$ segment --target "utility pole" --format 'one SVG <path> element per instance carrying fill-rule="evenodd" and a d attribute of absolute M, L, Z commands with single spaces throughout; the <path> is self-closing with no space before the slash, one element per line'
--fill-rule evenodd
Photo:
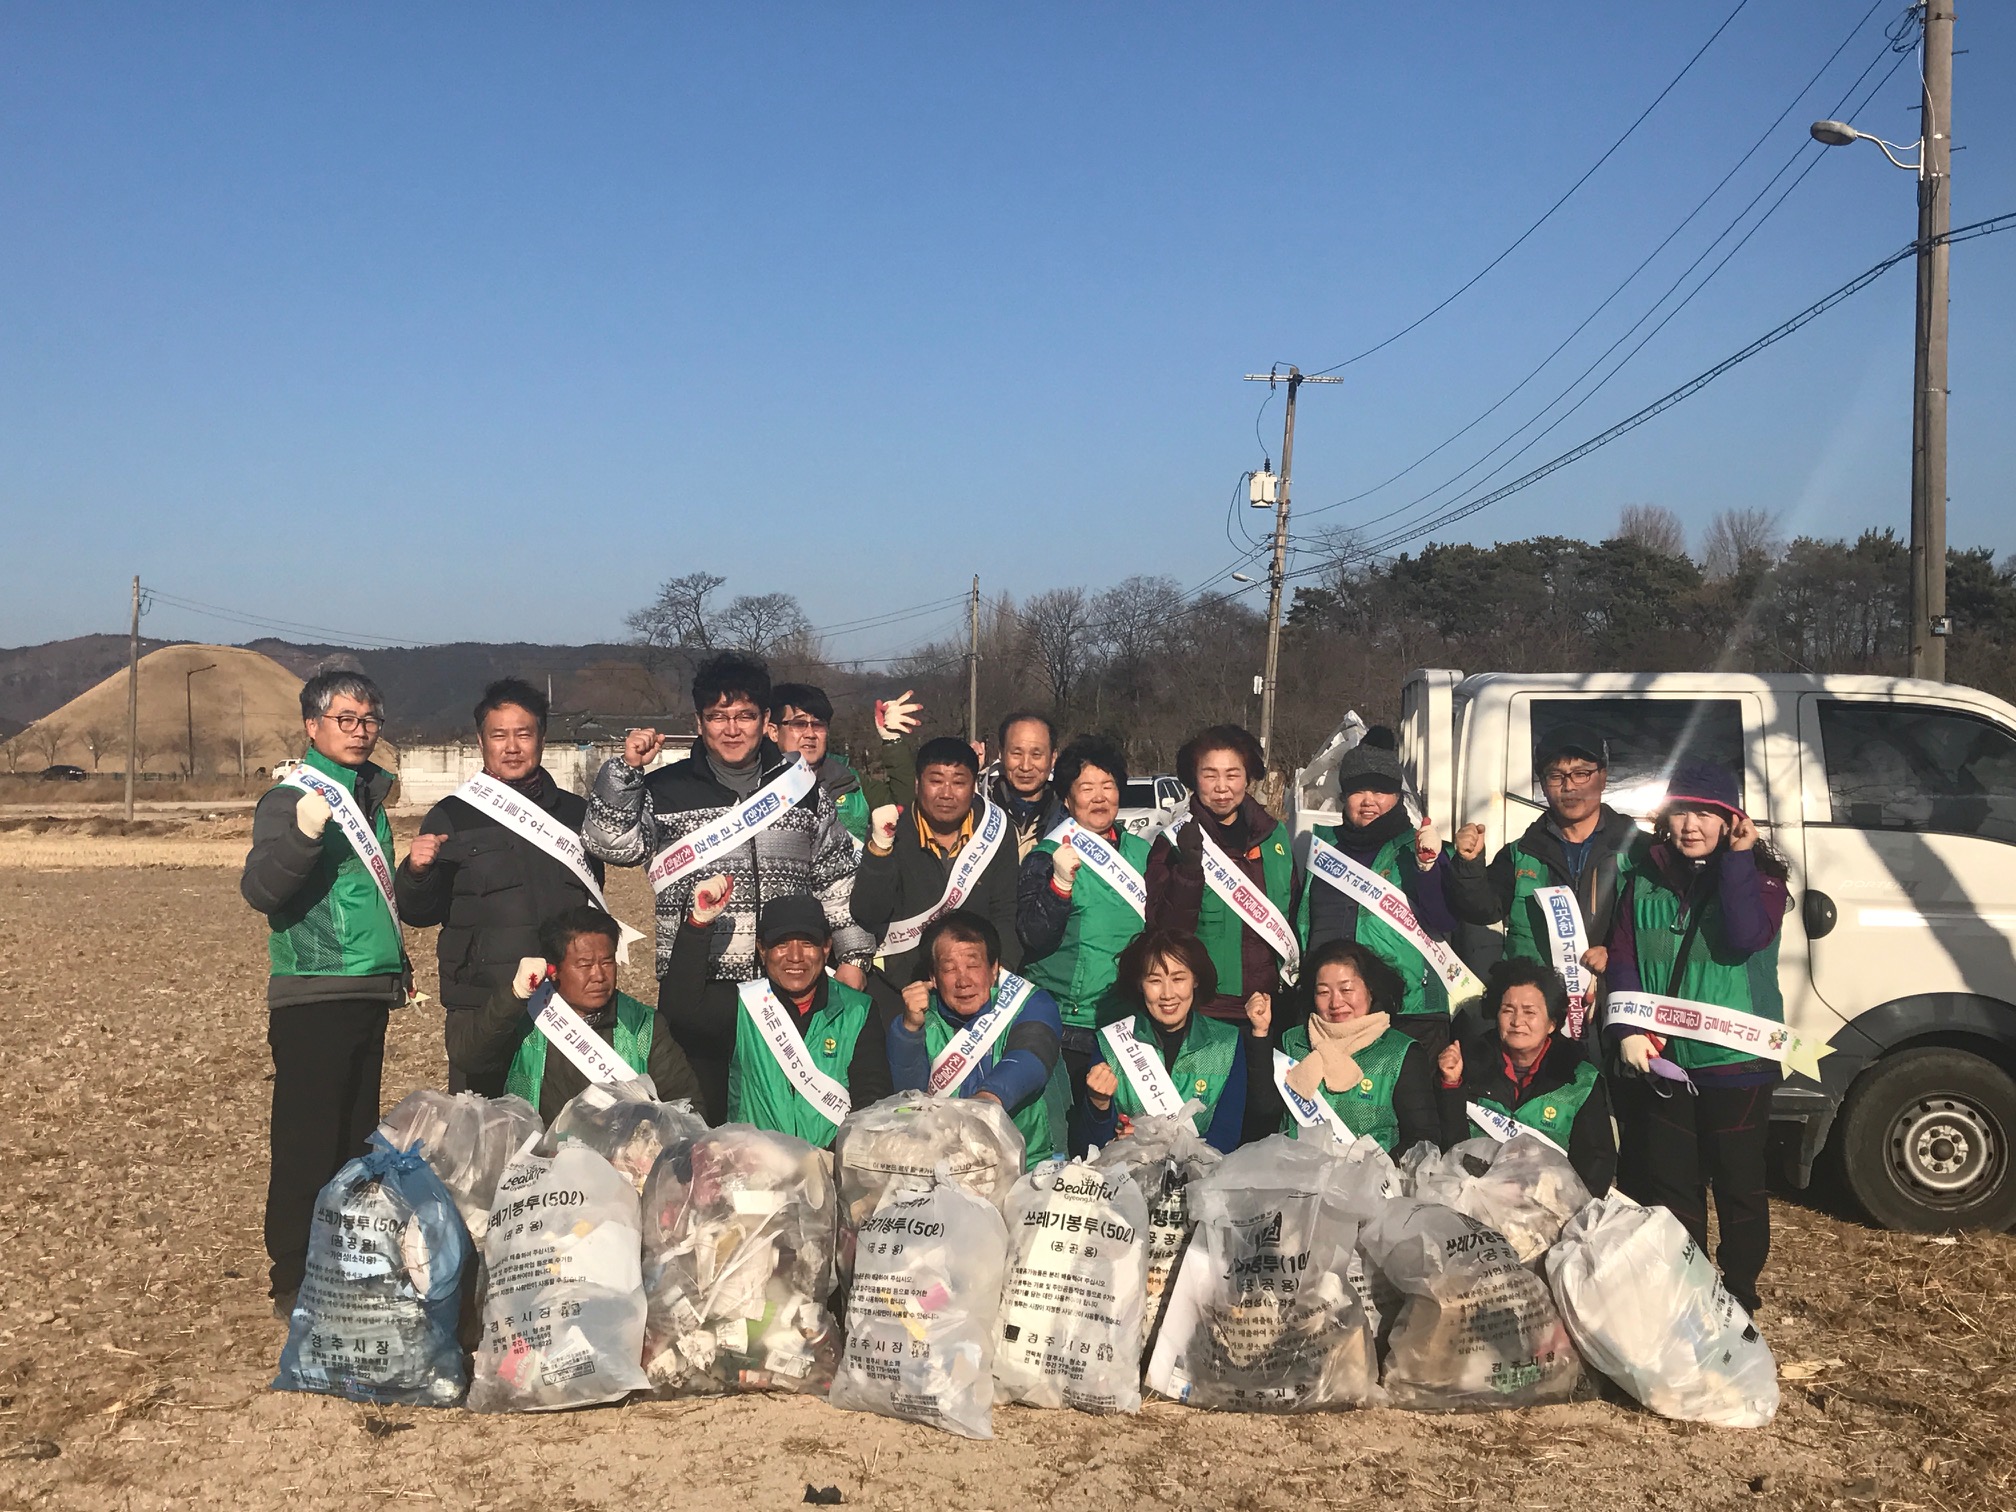
<path fill-rule="evenodd" d="M 1278 661 L 1290 502 L 1290 484 L 1296 403 L 1299 386 L 1304 383 L 1342 384 L 1340 376 L 1304 375 L 1292 364 L 1284 378 L 1276 372 L 1244 375 L 1244 381 L 1287 382 L 1287 394 L 1281 474 L 1279 478 L 1269 583 L 1268 636 L 1262 692 L 1259 741 L 1264 755 L 1271 756 L 1271 742 L 1276 700 Z"/>
<path fill-rule="evenodd" d="M 969 742 L 978 738 L 978 677 L 979 651 L 978 647 L 980 603 L 979 577 L 976 573 L 972 582 L 969 609 L 968 697 L 967 706 L 967 737 Z"/>
<path fill-rule="evenodd" d="M 1947 637 L 1950 627 L 1946 603 L 1946 490 L 1949 248 L 1943 239 L 1951 223 L 1951 102 L 1954 0 L 1925 0 L 1916 302 L 1911 524 L 1911 598 L 1910 671 L 1913 676 L 1944 681 Z"/>
<path fill-rule="evenodd" d="M 239 694 L 238 776 L 242 783 L 245 776 L 245 703 L 244 690 L 241 684 Z"/>
<path fill-rule="evenodd" d="M 134 818 L 135 768 L 137 757 L 137 675 L 139 656 L 139 624 L 141 612 L 141 593 L 140 578 L 136 575 L 133 580 L 129 648 L 128 692 L 124 805 L 125 822 L 130 826 Z"/>
<path fill-rule="evenodd" d="M 185 671 L 185 711 L 187 719 L 187 775 L 193 780 L 195 773 L 195 752 L 193 718 L 193 676 L 214 669 L 215 663 Z"/>

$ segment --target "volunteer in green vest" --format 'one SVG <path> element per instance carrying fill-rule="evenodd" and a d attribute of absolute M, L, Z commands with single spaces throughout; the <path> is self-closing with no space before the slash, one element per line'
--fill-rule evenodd
<path fill-rule="evenodd" d="M 1116 961 L 1143 929 L 1149 841 L 1115 827 L 1127 775 L 1124 752 L 1110 739 L 1083 735 L 1065 747 L 1057 758 L 1053 780 L 1070 821 L 1084 833 L 1086 850 L 1074 843 L 1066 825 L 1038 844 L 1022 864 L 1017 890 L 1016 927 L 1023 949 L 1022 975 L 1057 999 L 1063 1023 L 1063 1055 L 1076 1103 L 1081 1100 L 1087 1071 L 1100 1056 L 1095 1030 L 1128 1009 L 1115 995 Z M 1084 864 L 1089 849 L 1094 864 Z"/>
<path fill-rule="evenodd" d="M 1025 1139 L 1025 1164 L 1031 1168 L 1053 1154 L 1063 1154 L 1068 1135 L 1069 1094 L 1060 1060 L 1061 1023 L 1056 1003 L 1050 994 L 1000 969 L 1000 937 L 986 916 L 956 909 L 937 918 L 926 928 L 919 948 L 929 964 L 928 976 L 903 987 L 901 1016 L 888 1027 L 889 1062 L 895 1089 L 992 1099 L 1005 1108 Z"/>
<path fill-rule="evenodd" d="M 657 1009 L 618 991 L 616 949 L 622 933 L 616 919 L 591 905 L 579 905 L 546 920 L 539 931 L 542 956 L 521 959 L 508 984 L 498 987 L 482 1009 L 450 1021 L 449 1033 L 462 1039 L 449 1050 L 480 1075 L 504 1070 L 506 1092 L 530 1102 L 549 1126 L 565 1105 L 587 1085 L 587 1076 L 533 1021 L 554 994 L 635 1073 L 649 1075 L 661 1102 L 685 1099 L 700 1107 L 700 1086 L 691 1065 Z"/>
<path fill-rule="evenodd" d="M 1616 1147 L 1603 1080 L 1579 1047 L 1560 1033 L 1567 1009 L 1567 988 L 1557 971 L 1541 962 L 1506 958 L 1490 972 L 1483 1009 L 1494 1026 L 1464 1043 L 1450 1043 L 1438 1059 L 1444 1135 L 1450 1143 L 1466 1138 L 1514 1134 L 1504 1121 L 1536 1131 L 1561 1148 L 1593 1196 L 1606 1194 L 1616 1173 Z M 1492 1118 L 1480 1126 L 1470 1109 L 1473 1104 Z"/>
<path fill-rule="evenodd" d="M 1444 894 L 1449 864 L 1431 821 L 1425 819 L 1418 829 L 1410 822 L 1402 797 L 1402 775 L 1392 731 L 1373 726 L 1357 746 L 1343 753 L 1337 771 L 1342 823 L 1316 826 L 1312 833 L 1364 869 L 1401 888 L 1418 924 L 1436 941 L 1446 941 L 1456 928 Z M 1300 882 L 1299 933 L 1309 951 L 1334 940 L 1357 940 L 1396 973 L 1402 987 L 1392 1026 L 1421 1042 L 1431 1061 L 1449 1041 L 1451 1002 L 1443 981 L 1407 936 L 1378 914 L 1315 873 L 1307 872 Z"/>
<path fill-rule="evenodd" d="M 1607 945 L 1606 984 L 1610 994 L 1648 992 L 1784 1022 L 1778 975 L 1779 934 L 1788 902 L 1787 868 L 1742 809 L 1735 777 L 1716 765 L 1699 762 L 1681 766 L 1670 779 L 1645 864 L 1628 879 Z M 1661 1037 L 1612 1025 L 1604 1031 L 1635 1078 L 1619 1078 L 1620 1120 L 1623 1133 L 1617 1184 L 1636 1201 L 1667 1207 L 1705 1249 L 1708 1191 L 1713 1190 L 1719 1238 L 1716 1258 L 1729 1292 L 1753 1313 L 1770 1242 L 1765 1152 L 1773 1093 L 1781 1075 L 1778 1063 L 1682 1036 Z"/>
<path fill-rule="evenodd" d="M 883 1021 L 868 996 L 829 976 L 832 930 L 816 900 L 799 894 L 766 901 L 757 923 L 757 944 L 764 975 L 747 984 L 709 980 L 709 924 L 726 907 L 732 882 L 726 875 L 704 878 L 696 887 L 687 929 L 675 944 L 665 978 L 667 1011 L 676 1017 L 692 1007 L 706 1023 L 734 1022 L 734 1046 L 729 1069 L 725 1119 L 796 1136 L 822 1148 L 830 1145 L 846 1112 L 892 1095 Z"/>
<path fill-rule="evenodd" d="M 1244 1019 L 1246 1003 L 1254 993 L 1273 994 L 1280 990 L 1282 960 L 1272 946 L 1209 888 L 1203 872 L 1202 849 L 1206 833 L 1232 865 L 1286 917 L 1293 918 L 1293 866 L 1288 832 L 1248 791 L 1265 773 L 1265 759 L 1256 739 L 1240 726 L 1220 725 L 1205 729 L 1178 750 L 1178 775 L 1192 793 L 1187 822 L 1155 838 L 1148 865 L 1148 927 L 1198 935 L 1212 958 L 1219 984 L 1215 997 L 1199 1006 L 1207 1016 L 1237 1022 Z"/>
<path fill-rule="evenodd" d="M 1153 1111 L 1156 1101 L 1202 1105 L 1191 1115 L 1197 1130 L 1213 1147 L 1228 1153 L 1244 1139 L 1249 1076 L 1272 1074 L 1265 1036 L 1255 1038 L 1248 1027 L 1209 1018 L 1194 1011 L 1197 1003 L 1216 994 L 1215 970 L 1206 949 L 1195 936 L 1156 931 L 1142 934 L 1127 945 L 1118 962 L 1118 997 L 1137 1011 L 1112 1023 L 1098 1039 L 1098 1054 L 1086 1077 L 1086 1098 L 1074 1112 L 1072 1146 L 1075 1154 L 1129 1132 L 1132 1118 Z M 1142 1049 L 1131 1056 L 1111 1040 L 1126 1035 Z"/>
<path fill-rule="evenodd" d="M 1332 939 L 1309 953 L 1302 966 L 1313 1009 L 1308 1019 L 1281 1034 L 1279 1048 L 1293 1064 L 1284 1078 L 1291 1093 L 1311 1104 L 1320 1099 L 1352 1135 L 1369 1135 L 1390 1153 L 1400 1153 L 1423 1141 L 1442 1147 L 1445 1141 L 1432 1064 L 1417 1041 L 1393 1026 L 1392 1006 L 1402 991 L 1397 975 L 1363 943 Z M 1262 996 L 1249 1005 L 1248 1021 L 1253 1034 L 1264 1039 L 1272 1030 L 1272 1001 Z M 1281 1132 L 1293 1132 L 1299 1125 L 1270 1076 L 1267 1087 Z"/>
<path fill-rule="evenodd" d="M 308 750 L 293 772 L 282 773 L 256 805 L 240 893 L 269 924 L 268 1042 L 274 1069 L 269 1135 L 270 1164 L 264 1226 L 275 1315 L 287 1317 L 304 1275 L 314 1203 L 323 1186 L 347 1160 L 362 1154 L 378 1119 L 384 1042 L 389 1011 L 405 1002 L 411 977 L 391 899 L 393 843 L 384 805 L 395 778 L 369 761 L 383 726 L 384 704 L 376 685 L 357 672 L 331 671 L 310 678 L 299 693 Z"/>

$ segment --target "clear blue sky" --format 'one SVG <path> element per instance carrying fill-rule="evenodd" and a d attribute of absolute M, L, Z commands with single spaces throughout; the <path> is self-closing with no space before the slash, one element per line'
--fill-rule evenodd
<path fill-rule="evenodd" d="M 1501 250 L 1596 159 L 1728 14 L 1735 0 L 1673 5 L 771 6 L 12 5 L 0 12 L 0 321 L 0 499 L 6 518 L 0 644 L 122 628 L 129 575 L 188 599 L 393 639 L 610 639 L 664 577 L 705 567 L 742 592 L 791 591 L 823 625 L 953 596 L 977 570 L 990 593 L 1165 572 L 1198 584 L 1230 564 L 1225 502 L 1261 453 L 1248 370 L 1336 364 L 1429 308 Z M 1861 1 L 1754 0 L 1637 134 L 1524 246 L 1435 320 L 1302 401 L 1297 509 L 1342 500 L 1414 460 L 1516 383 L 1710 189 L 1848 33 Z M 1449 539 L 1607 533 L 1625 502 L 1664 503 L 1696 529 L 1723 506 L 1778 510 L 1789 534 L 1906 524 L 1912 283 L 1908 266 L 1668 416 L 1451 532 Z M 1731 264 L 1609 385 L 1505 476 L 1588 436 L 1736 348 L 1911 238 L 1914 182 L 1864 145 L 1830 152 Z M 1951 538 L 2016 550 L 2016 232 L 1957 248 L 1953 260 Z M 1526 392 L 1398 486 L 1307 523 L 1352 525 L 1465 468 L 1621 333 L 1781 165 L 1872 59 L 1900 5 L 1890 1 L 1689 231 Z M 1955 223 L 2016 208 L 2016 117 L 1994 114 L 2016 69 L 2016 9 L 1960 0 Z M 1887 138 L 1917 136 L 1912 58 L 1856 119 Z M 955 622 L 952 609 L 832 642 L 837 655 L 885 656 Z M 260 633 L 162 606 L 149 633 L 230 640 Z"/>

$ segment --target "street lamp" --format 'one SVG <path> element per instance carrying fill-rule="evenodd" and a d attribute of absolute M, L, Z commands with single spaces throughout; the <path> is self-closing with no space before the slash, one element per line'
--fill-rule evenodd
<path fill-rule="evenodd" d="M 217 664 L 207 664 L 203 666 L 185 671 L 185 712 L 187 719 L 187 774 L 193 779 L 194 771 L 193 676 L 214 669 Z"/>

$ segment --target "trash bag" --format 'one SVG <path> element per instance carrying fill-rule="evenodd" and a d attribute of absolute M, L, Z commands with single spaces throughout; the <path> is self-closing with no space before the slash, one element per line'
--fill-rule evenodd
<path fill-rule="evenodd" d="M 683 1152 L 668 1150 L 653 1169 L 644 1194 L 644 1284 L 648 1307 L 643 1360 L 655 1389 L 665 1396 L 773 1389 L 823 1395 L 830 1385 L 840 1346 L 838 1323 L 825 1305 L 831 1289 L 838 1210 L 829 1154 L 800 1139 L 737 1123 L 710 1130 Z"/>
<path fill-rule="evenodd" d="M 1463 1141 L 1444 1153 L 1424 1142 L 1405 1153 L 1400 1166 L 1408 1195 L 1457 1209 L 1496 1230 L 1510 1242 L 1524 1265 L 1537 1266 L 1570 1218 L 1586 1207 L 1592 1196 L 1564 1152 L 1540 1137 L 1521 1134 L 1503 1144 L 1488 1136 Z"/>
<path fill-rule="evenodd" d="M 1174 1272 L 1192 1229 L 1187 1198 L 1189 1184 L 1215 1171 L 1224 1155 L 1199 1136 L 1190 1117 L 1143 1115 L 1132 1118 L 1130 1132 L 1093 1153 L 1089 1161 L 1099 1171 L 1125 1170 L 1135 1181 L 1148 1207 L 1148 1261 L 1140 1354 L 1147 1354 L 1164 1311 Z"/>
<path fill-rule="evenodd" d="M 1372 1331 L 1349 1274 L 1361 1222 L 1350 1208 L 1359 1170 L 1338 1156 L 1339 1146 L 1275 1135 L 1237 1149 L 1188 1192 L 1195 1227 L 1178 1270 L 1148 1367 L 1147 1385 L 1162 1396 L 1207 1409 L 1262 1412 L 1299 1412 L 1370 1404 L 1379 1398 Z"/>
<path fill-rule="evenodd" d="M 1126 1169 L 1100 1169 L 1078 1160 L 1045 1163 L 1017 1181 L 1008 1202 L 1009 1264 L 993 1366 L 997 1400 L 1099 1413 L 1130 1413 L 1140 1410 L 1139 1350 L 1145 1313 L 1149 1239 L 1149 1209 L 1139 1187 Z"/>
<path fill-rule="evenodd" d="M 470 1253 L 469 1240 L 449 1193 L 420 1155 L 376 1148 L 346 1163 L 316 1197 L 305 1278 L 297 1296 L 273 1389 L 340 1395 L 365 1402 L 449 1406 L 462 1396 L 467 1380 L 455 1332 L 462 1275 Z"/>
<path fill-rule="evenodd" d="M 374 1136 L 389 1148 L 421 1154 L 448 1190 L 474 1242 L 481 1243 L 498 1180 L 515 1152 L 544 1128 L 535 1109 L 523 1099 L 509 1094 L 492 1099 L 470 1091 L 452 1095 L 432 1089 L 417 1089 L 402 1100 L 379 1124 Z"/>
<path fill-rule="evenodd" d="M 839 1256 L 842 1272 L 851 1271 L 855 1233 L 874 1214 L 893 1185 L 922 1185 L 942 1178 L 1001 1208 L 1022 1172 L 1025 1142 L 1004 1108 L 991 1100 L 906 1092 L 855 1110 L 843 1123 L 833 1143 L 840 1193 L 842 1229 Z"/>
<path fill-rule="evenodd" d="M 1643 1207 L 1616 1191 L 1582 1209 L 1547 1256 L 1546 1272 L 1568 1331 L 1588 1361 L 1646 1407 L 1665 1417 L 1729 1427 L 1763 1427 L 1773 1419 L 1780 1400 L 1773 1354 L 1745 1310 L 1724 1288 L 1716 1268 L 1666 1208 Z"/>
<path fill-rule="evenodd" d="M 650 1384 L 641 1366 L 646 1313 L 642 1278 L 638 1196 L 626 1176 L 587 1144 L 567 1142 L 551 1153 L 530 1139 L 500 1179 L 483 1247 L 489 1280 L 468 1406 L 478 1411 L 539 1411 L 613 1401 Z"/>
<path fill-rule="evenodd" d="M 580 1143 L 600 1154 L 632 1183 L 634 1189 L 641 1197 L 645 1182 L 661 1154 L 668 1149 L 685 1149 L 709 1127 L 685 1098 L 668 1103 L 657 1101 L 655 1087 L 647 1075 L 621 1082 L 601 1084 L 591 1083 L 564 1105 L 552 1124 L 545 1146 L 549 1151 L 568 1141 Z"/>
<path fill-rule="evenodd" d="M 1580 1361 L 1545 1283 L 1523 1265 L 1505 1237 L 1471 1216 L 1439 1204 L 1400 1197 L 1365 1232 L 1365 1248 L 1375 1265 L 1404 1298 L 1390 1329 L 1383 1385 L 1393 1406 L 1428 1411 L 1488 1410 L 1567 1401 L 1580 1378 Z"/>
<path fill-rule="evenodd" d="M 971 1438 L 992 1438 L 993 1364 L 1007 1237 L 1000 1210 L 948 1177 L 932 1177 L 922 1186 L 907 1178 L 887 1191 L 875 1210 L 859 1227 L 859 1249 L 848 1303 L 844 1352 L 829 1395 L 831 1406 L 920 1422 Z"/>

